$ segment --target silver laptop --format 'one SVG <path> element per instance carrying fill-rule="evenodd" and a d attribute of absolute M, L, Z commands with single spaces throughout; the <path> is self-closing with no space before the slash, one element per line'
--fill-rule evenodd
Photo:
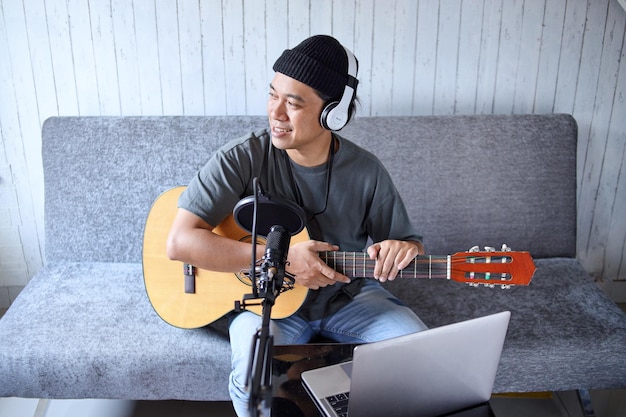
<path fill-rule="evenodd" d="M 490 398 L 510 317 L 509 310 L 500 313 L 461 322 L 379 342 L 361 345 L 355 348 L 352 361 L 303 372 L 301 376 L 303 385 L 323 415 L 327 417 L 352 416 L 360 417 L 401 416 L 433 417 L 487 402 Z"/>

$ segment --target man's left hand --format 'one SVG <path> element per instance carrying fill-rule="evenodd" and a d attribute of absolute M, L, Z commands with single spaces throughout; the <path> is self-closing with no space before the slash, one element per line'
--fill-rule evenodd
<path fill-rule="evenodd" d="M 411 261 L 419 254 L 424 254 L 422 242 L 392 240 L 386 240 L 373 244 L 366 250 L 371 259 L 376 261 L 374 272 L 374 278 L 382 282 L 395 279 L 399 270 L 403 269 L 408 266 Z"/>

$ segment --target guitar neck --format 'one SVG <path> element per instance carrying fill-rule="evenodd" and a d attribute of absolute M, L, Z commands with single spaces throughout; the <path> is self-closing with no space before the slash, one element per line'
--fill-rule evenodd
<path fill-rule="evenodd" d="M 368 254 L 363 252 L 328 251 L 319 253 L 320 258 L 330 267 L 350 278 L 374 278 L 374 273 L 375 261 L 370 259 Z M 411 261 L 407 267 L 399 271 L 398 278 L 421 278 L 434 279 L 439 278 L 446 279 L 450 279 L 450 256 L 419 255 Z"/>

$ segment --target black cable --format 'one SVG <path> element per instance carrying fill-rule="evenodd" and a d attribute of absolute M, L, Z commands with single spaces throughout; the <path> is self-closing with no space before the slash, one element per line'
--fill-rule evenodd
<path fill-rule="evenodd" d="M 254 298 L 258 298 L 258 291 L 256 281 L 256 255 L 257 233 L 257 224 L 258 202 L 258 196 L 259 192 L 258 181 L 257 177 L 254 177 L 253 180 L 254 197 L 253 202 L 253 211 L 252 234 L 252 258 L 251 263 L 250 274 L 252 286 L 252 293 Z"/>

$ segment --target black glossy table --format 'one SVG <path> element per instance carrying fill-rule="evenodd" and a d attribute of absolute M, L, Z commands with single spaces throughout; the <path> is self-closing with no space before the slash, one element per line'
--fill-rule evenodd
<path fill-rule="evenodd" d="M 272 383 L 273 391 L 272 417 L 317 417 L 321 415 L 302 385 L 300 377 L 301 373 L 307 370 L 338 363 L 352 359 L 354 344 L 320 343 L 318 344 L 292 345 L 280 345 L 274 346 L 273 357 L 273 379 Z M 447 415 L 457 417 L 495 417 L 489 404 L 485 403 L 471 408 Z"/>

